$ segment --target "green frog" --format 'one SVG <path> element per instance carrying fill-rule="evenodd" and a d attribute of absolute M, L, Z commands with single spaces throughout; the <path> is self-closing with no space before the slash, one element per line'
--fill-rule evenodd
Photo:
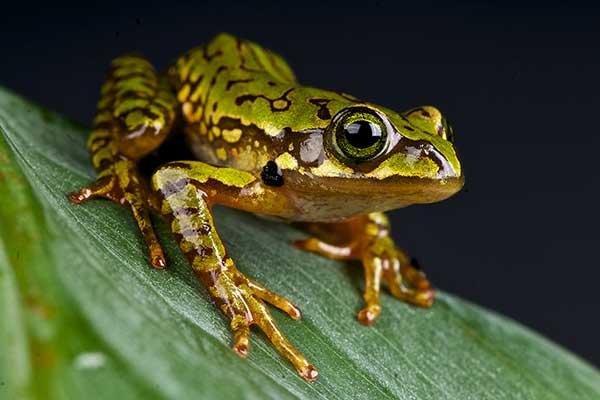
<path fill-rule="evenodd" d="M 365 272 L 364 308 L 358 312 L 358 322 L 370 326 L 381 313 L 380 287 L 383 280 L 394 297 L 418 306 L 431 307 L 436 293 L 416 262 L 393 244 L 385 211 L 414 204 L 438 202 L 460 191 L 464 180 L 461 164 L 456 153 L 452 128 L 436 107 L 424 106 L 400 113 L 357 99 L 351 95 L 299 85 L 289 65 L 277 54 L 254 43 L 221 33 L 206 45 L 188 51 L 164 74 L 159 74 L 147 60 L 134 54 L 112 60 L 102 91 L 88 145 L 98 175 L 95 182 L 68 196 L 76 204 L 94 198 L 107 198 L 131 210 L 149 250 L 151 266 L 161 269 L 167 266 L 164 253 L 152 227 L 150 211 L 164 216 L 198 279 L 207 287 L 209 295 L 230 321 L 234 352 L 245 358 L 249 353 L 251 324 L 259 325 L 275 348 L 291 362 L 301 377 L 312 382 L 319 372 L 288 340 L 269 313 L 267 302 L 299 320 L 302 312 L 294 303 L 239 272 L 216 231 L 210 207 L 218 204 L 298 224 L 309 232 L 310 238 L 293 242 L 295 247 L 340 260 L 360 260 Z M 148 180 L 139 172 L 138 161 L 160 148 L 168 136 L 182 133 L 196 160 L 176 161 L 160 166 Z"/>

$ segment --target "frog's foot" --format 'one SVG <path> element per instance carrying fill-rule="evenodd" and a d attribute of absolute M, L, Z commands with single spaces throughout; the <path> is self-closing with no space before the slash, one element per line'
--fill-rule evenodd
<path fill-rule="evenodd" d="M 363 222 L 344 227 L 357 230 L 357 238 L 346 245 L 334 245 L 317 238 L 293 241 L 293 245 L 300 249 L 318 253 L 332 259 L 345 260 L 360 260 L 364 268 L 365 276 L 365 287 L 364 298 L 366 305 L 358 314 L 359 321 L 365 325 L 371 325 L 377 318 L 381 312 L 380 293 L 381 282 L 385 281 L 391 294 L 401 300 L 419 306 L 427 308 L 432 306 L 435 296 L 434 290 L 416 262 L 409 259 L 404 252 L 397 248 L 389 236 L 389 225 L 386 218 L 381 214 L 374 215 L 370 214 Z"/>
<path fill-rule="evenodd" d="M 385 280 L 389 290 L 396 298 L 415 305 L 427 308 L 432 306 L 435 295 L 435 293 L 422 273 L 405 275 L 401 270 L 413 271 L 415 267 L 405 264 L 401 264 L 399 258 L 395 256 L 394 251 L 389 251 L 391 252 L 380 255 L 370 253 L 363 257 L 363 263 L 365 271 L 365 291 L 364 298 L 367 304 L 358 314 L 358 318 L 361 323 L 365 325 L 371 325 L 377 318 L 381 311 L 381 306 L 379 297 L 381 279 Z"/>
<path fill-rule="evenodd" d="M 272 304 L 285 312 L 292 318 L 296 320 L 301 318 L 301 310 L 287 299 L 271 291 L 258 283 L 247 278 L 236 269 L 228 258 L 226 267 L 217 274 L 209 274 L 209 276 L 200 273 L 200 278 L 206 283 L 213 298 L 230 320 L 234 343 L 232 347 L 237 354 L 244 358 L 248 356 L 250 344 L 250 326 L 255 323 L 265 333 L 269 340 L 279 352 L 291 362 L 301 377 L 309 381 L 315 380 L 318 374 L 316 369 L 287 339 L 276 324 L 265 302 Z"/>
<path fill-rule="evenodd" d="M 233 350 L 243 358 L 249 354 L 250 340 L 250 325 L 257 325 L 266 335 L 275 348 L 292 363 L 300 376 L 309 381 L 315 380 L 318 375 L 317 371 L 299 351 L 294 348 L 278 327 L 270 313 L 266 302 L 274 305 L 296 320 L 301 317 L 301 312 L 293 303 L 240 273 L 236 267 L 217 232 L 210 205 L 216 204 L 233 205 L 237 201 L 244 201 L 244 196 L 255 196 L 258 189 L 263 196 L 265 190 L 254 182 L 258 179 L 246 172 L 223 167 L 216 167 L 197 161 L 182 161 L 163 165 L 152 177 L 152 188 L 163 198 L 159 208 L 168 221 L 181 249 L 190 263 L 193 270 L 219 308 L 230 319 L 233 338 Z M 243 179 L 247 179 L 247 185 L 239 185 Z M 218 201 L 212 193 L 219 194 Z"/>
<path fill-rule="evenodd" d="M 72 202 L 79 204 L 94 198 L 104 198 L 130 209 L 137 223 L 149 250 L 152 266 L 158 269 L 165 268 L 166 264 L 164 254 L 153 228 L 150 218 L 148 202 L 150 196 L 134 162 L 127 160 L 118 160 L 99 173 L 96 182 L 77 191 L 71 193 L 68 197 Z"/>

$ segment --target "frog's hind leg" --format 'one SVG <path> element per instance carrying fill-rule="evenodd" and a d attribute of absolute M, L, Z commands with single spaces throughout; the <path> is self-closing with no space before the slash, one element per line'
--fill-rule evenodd
<path fill-rule="evenodd" d="M 386 283 L 392 295 L 404 301 L 423 307 L 430 307 L 433 303 L 435 293 L 424 273 L 415 266 L 416 262 L 409 260 L 405 253 L 395 246 L 390 236 L 389 221 L 383 213 L 372 213 L 341 222 L 330 224 L 310 224 L 304 228 L 318 237 L 295 241 L 294 245 L 301 249 L 318 253 L 333 259 L 346 260 L 358 260 L 362 262 L 365 275 L 365 288 L 364 297 L 366 305 L 358 314 L 359 321 L 366 325 L 372 324 L 381 313 L 380 288 L 382 281 Z"/>
<path fill-rule="evenodd" d="M 158 147 L 171 131 L 175 117 L 176 101 L 166 81 L 159 77 L 149 62 L 139 56 L 125 56 L 115 59 L 111 64 L 106 82 L 103 86 L 92 133 L 88 140 L 88 148 L 92 155 L 92 162 L 98 173 L 97 180 L 92 184 L 70 194 L 69 199 L 78 204 L 97 197 L 108 199 L 130 209 L 137 223 L 149 250 L 152 265 L 157 268 L 164 268 L 166 264 L 162 249 L 155 235 L 150 218 L 148 201 L 150 197 L 146 182 L 139 172 L 137 166 L 137 161 Z"/>
<path fill-rule="evenodd" d="M 229 168 L 216 167 L 200 162 L 175 162 L 163 166 L 152 177 L 152 187 L 163 199 L 159 210 L 170 222 L 171 230 L 175 235 L 179 245 L 189 261 L 195 274 L 207 288 L 210 295 L 221 310 L 230 319 L 233 336 L 233 348 L 241 357 L 246 357 L 249 351 L 250 326 L 254 324 L 260 327 L 277 350 L 290 361 L 304 379 L 311 381 L 317 377 L 317 371 L 298 350 L 294 348 L 276 324 L 265 303 L 270 303 L 284 311 L 294 319 L 301 318 L 301 312 L 293 303 L 243 275 L 236 267 L 217 233 L 210 208 L 215 203 L 250 210 L 265 203 L 272 204 L 278 199 L 269 197 L 269 189 L 262 186 L 255 176 L 249 173 Z"/>

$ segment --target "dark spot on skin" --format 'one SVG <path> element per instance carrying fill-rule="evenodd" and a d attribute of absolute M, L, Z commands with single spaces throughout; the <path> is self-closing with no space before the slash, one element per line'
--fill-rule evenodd
<path fill-rule="evenodd" d="M 165 198 L 171 195 L 172 194 L 176 193 L 183 189 L 187 184 L 188 180 L 184 178 L 185 179 L 181 179 L 174 182 L 166 182 L 160 189 L 160 191 Z"/>
<path fill-rule="evenodd" d="M 199 229 L 199 231 L 205 234 L 209 233 L 211 230 L 211 226 L 208 224 L 203 224 Z"/>
<path fill-rule="evenodd" d="M 417 270 L 422 270 L 422 268 L 420 264 L 417 259 L 413 257 L 410 261 L 410 265 L 411 265 Z"/>
<path fill-rule="evenodd" d="M 215 83 L 219 75 L 224 71 L 228 69 L 228 67 L 226 66 L 220 66 L 217 70 L 210 83 L 211 88 Z"/>
<path fill-rule="evenodd" d="M 213 105 L 213 112 L 214 112 L 216 111 L 218 106 L 218 102 L 215 102 Z"/>
<path fill-rule="evenodd" d="M 242 105 L 244 102 L 249 101 L 253 102 L 260 96 L 248 95 L 243 95 L 236 98 L 235 103 L 238 106 Z"/>
<path fill-rule="evenodd" d="M 403 128 L 410 131 L 414 131 L 414 128 L 413 128 L 409 126 L 406 125 L 402 127 L 405 127 Z"/>
<path fill-rule="evenodd" d="M 201 257 L 205 257 L 210 256 L 213 254 L 213 249 L 208 247 L 203 246 L 199 246 L 196 250 L 197 254 Z"/>
<path fill-rule="evenodd" d="M 197 257 L 201 257 L 201 258 L 205 257 L 212 256 L 214 252 L 213 249 L 205 246 L 198 246 L 198 247 L 190 251 L 185 253 L 186 257 L 193 263 L 194 258 Z M 194 272 L 198 273 L 198 270 Z"/>
<path fill-rule="evenodd" d="M 270 86 L 276 86 L 277 84 L 277 83 L 273 81 L 269 81 L 266 83 Z"/>
<path fill-rule="evenodd" d="M 184 216 L 190 216 L 198 212 L 199 211 L 195 208 L 191 207 L 183 207 L 173 211 L 172 215 L 175 217 Z"/>
<path fill-rule="evenodd" d="M 216 52 L 210 55 L 205 51 L 203 54 L 205 60 L 208 62 L 212 61 L 213 58 L 217 57 L 222 55 L 224 53 L 220 50 L 217 50 Z"/>
<path fill-rule="evenodd" d="M 142 114 L 146 117 L 151 120 L 155 120 L 160 118 L 160 115 L 143 107 L 137 107 L 130 110 L 128 110 L 119 115 L 118 116 L 120 120 L 125 121 L 128 115 L 133 114 L 131 113 L 137 112 Z M 136 92 L 126 92 L 127 94 L 132 96 L 132 97 L 140 95 Z"/>
<path fill-rule="evenodd" d="M 216 125 L 222 130 L 226 129 L 231 130 L 237 128 L 242 129 L 243 135 L 253 137 L 259 137 L 262 135 L 266 135 L 265 131 L 252 124 L 246 125 L 242 124 L 241 120 L 225 116 L 220 118 Z"/>
<path fill-rule="evenodd" d="M 315 105 L 319 108 L 317 112 L 317 117 L 321 119 L 322 120 L 327 120 L 331 119 L 331 115 L 328 108 L 327 107 L 328 103 L 332 100 L 328 99 L 323 99 L 317 98 L 315 99 L 309 99 L 309 102 L 314 105 Z"/>
<path fill-rule="evenodd" d="M 190 264 L 193 264 L 193 261 L 197 254 L 196 255 L 195 250 L 191 250 L 183 253 L 190 262 Z M 199 271 L 198 270 L 194 270 L 194 271 L 197 275 Z"/>
<path fill-rule="evenodd" d="M 106 169 L 110 167 L 111 164 L 112 166 L 113 161 L 105 158 L 101 160 L 99 166 L 97 167 L 101 170 Z"/>
<path fill-rule="evenodd" d="M 190 77 L 188 77 L 186 81 L 197 86 L 201 83 L 204 77 L 204 75 L 200 75 L 195 81 L 191 81 Z"/>
<path fill-rule="evenodd" d="M 112 128 L 113 124 L 113 122 L 111 121 L 105 121 L 94 124 L 94 128 L 99 130 L 104 129 L 108 130 Z"/>
<path fill-rule="evenodd" d="M 421 113 L 422 115 L 428 118 L 432 117 L 431 116 L 429 112 L 423 109 L 422 108 Z"/>
<path fill-rule="evenodd" d="M 257 95 L 247 94 L 239 96 L 235 99 L 235 105 L 239 106 L 248 101 L 252 103 L 257 99 L 261 98 L 269 102 L 270 106 L 272 112 L 278 112 L 287 111 L 291 106 L 291 100 L 286 97 L 296 88 L 290 88 L 280 96 L 274 99 L 269 98 L 263 95 Z M 284 106 L 274 106 L 278 102 L 284 102 Z"/>
<path fill-rule="evenodd" d="M 180 232 L 181 236 L 186 239 L 192 237 L 196 237 L 206 235 L 209 231 L 210 233 L 210 225 L 208 225 L 204 224 L 197 228 L 187 228 Z"/>
<path fill-rule="evenodd" d="M 109 144 L 110 140 L 109 138 L 103 137 L 100 137 L 93 139 L 90 144 L 92 146 L 98 146 L 98 148 L 100 148 L 104 147 Z"/>
<path fill-rule="evenodd" d="M 192 228 L 189 228 L 182 230 L 180 233 L 182 237 L 186 239 L 192 237 L 196 237 L 202 234 L 197 230 Z"/>
<path fill-rule="evenodd" d="M 262 171 L 261 176 L 264 183 L 269 186 L 279 187 L 284 184 L 282 172 L 278 165 L 272 160 L 267 162 Z"/>
<path fill-rule="evenodd" d="M 290 127 L 285 127 L 276 135 L 271 137 L 276 140 L 282 140 L 285 136 L 290 137 L 292 130 Z"/>
<path fill-rule="evenodd" d="M 249 78 L 247 79 L 231 80 L 227 82 L 226 89 L 227 91 L 231 89 L 231 87 L 237 84 L 242 83 L 246 83 L 251 82 L 255 79 Z"/>

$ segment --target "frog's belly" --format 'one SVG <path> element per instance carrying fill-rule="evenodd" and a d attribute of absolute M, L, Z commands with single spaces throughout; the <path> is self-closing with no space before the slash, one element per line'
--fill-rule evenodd
<path fill-rule="evenodd" d="M 387 211 L 392 209 L 405 207 L 415 203 L 410 201 L 403 203 L 399 202 L 397 198 L 390 196 L 387 198 L 383 195 L 374 200 L 368 196 L 363 196 L 349 193 L 345 194 L 336 193 L 333 197 L 330 193 L 322 193 L 300 194 L 297 193 L 290 196 L 290 201 L 294 206 L 294 213 L 290 215 L 279 216 L 281 219 L 299 222 L 334 222 L 350 218 L 370 212 L 381 211 Z"/>

